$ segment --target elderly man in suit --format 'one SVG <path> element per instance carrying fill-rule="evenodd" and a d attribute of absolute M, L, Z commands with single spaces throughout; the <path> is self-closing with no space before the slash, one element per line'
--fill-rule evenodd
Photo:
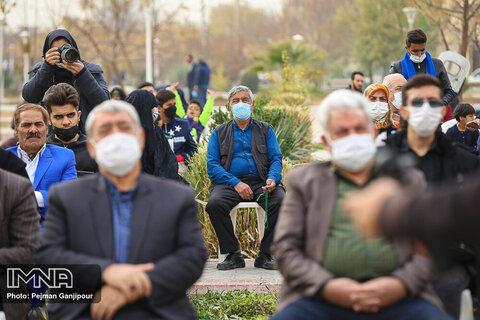
<path fill-rule="evenodd" d="M 35 259 L 41 263 L 98 264 L 102 271 L 102 283 L 91 284 L 101 293 L 101 302 L 89 304 L 48 304 L 47 308 L 51 319 L 110 319 L 114 316 L 118 319 L 195 319 L 195 312 L 186 295 L 186 290 L 200 277 L 207 255 L 197 216 L 197 208 L 191 188 L 173 181 L 162 179 L 141 173 L 141 157 L 145 139 L 138 115 L 133 106 L 125 102 L 111 100 L 96 107 L 89 115 L 86 125 L 88 150 L 99 166 L 100 173 L 52 188 L 49 200 L 49 217 L 40 240 L 40 246 Z"/>
<path fill-rule="evenodd" d="M 13 264 L 31 264 L 33 260 L 33 252 L 37 244 L 37 237 L 39 229 L 39 217 L 32 186 L 28 179 L 7 171 L 0 169 L 0 265 L 5 266 Z M 20 289 L 20 291 L 7 290 L 3 285 L 7 282 L 4 280 L 5 274 L 0 274 L 0 290 L 3 302 L 0 306 L 0 312 L 2 309 L 7 319 L 24 319 L 31 304 L 27 302 L 22 303 L 18 301 L 14 303 L 7 303 L 5 300 L 5 294 L 10 293 L 28 293 L 26 286 Z"/>
<path fill-rule="evenodd" d="M 19 139 L 19 145 L 8 149 L 25 162 L 28 175 L 35 191 L 35 196 L 37 201 L 38 209 L 44 219 L 47 209 L 48 192 L 51 185 L 61 182 L 76 179 L 77 177 L 74 154 L 71 150 L 53 145 L 46 145 L 48 113 L 42 106 L 34 104 L 27 103 L 16 109 L 14 114 L 15 128 L 15 133 Z"/>
<path fill-rule="evenodd" d="M 280 212 L 273 245 L 273 252 L 285 281 L 281 292 L 278 307 L 281 311 L 272 319 L 436 319 L 452 319 L 439 308 L 440 302 L 429 284 L 432 277 L 431 262 L 428 257 L 414 251 L 410 240 L 388 241 L 379 238 L 367 240 L 358 236 L 358 231 L 350 221 L 348 213 L 340 202 L 348 195 L 367 186 L 377 175 L 374 165 L 376 151 L 371 123 L 367 111 L 368 102 L 356 92 L 340 90 L 329 95 L 319 108 L 319 121 L 324 133 L 323 141 L 332 155 L 332 162 L 313 163 L 293 170 L 287 180 L 287 193 Z M 416 185 L 424 179 L 415 179 Z"/>

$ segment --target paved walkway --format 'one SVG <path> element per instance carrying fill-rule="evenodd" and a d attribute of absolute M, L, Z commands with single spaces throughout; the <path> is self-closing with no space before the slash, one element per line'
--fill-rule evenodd
<path fill-rule="evenodd" d="M 218 259 L 208 259 L 201 278 L 189 290 L 189 295 L 203 294 L 209 291 L 220 292 L 246 289 L 251 292 L 260 293 L 278 293 L 282 282 L 282 276 L 277 270 L 267 270 L 259 268 L 254 268 L 254 259 L 246 259 L 246 267 L 232 270 L 220 270 L 216 269 Z"/>

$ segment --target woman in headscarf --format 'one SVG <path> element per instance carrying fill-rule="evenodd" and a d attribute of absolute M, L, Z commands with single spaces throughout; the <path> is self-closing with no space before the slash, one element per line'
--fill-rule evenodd
<path fill-rule="evenodd" d="M 375 125 L 376 131 L 376 141 L 377 145 L 384 145 L 383 140 L 399 127 L 399 119 L 395 118 L 394 107 L 389 100 L 389 92 L 386 86 L 378 83 L 368 85 L 363 94 L 370 102 L 367 110 Z"/>
<path fill-rule="evenodd" d="M 78 47 L 74 39 L 67 30 L 59 29 L 51 32 L 46 37 L 43 48 L 43 56 L 44 60 L 33 66 L 29 72 L 32 77 L 23 87 L 22 95 L 25 101 L 31 103 L 40 103 L 50 86 L 59 83 L 67 83 L 75 87 L 80 96 L 79 107 L 82 112 L 79 126 L 81 131 L 85 133 L 83 125 L 90 111 L 97 105 L 110 98 L 110 95 L 105 81 L 102 75 L 103 71 L 99 65 L 87 62 L 81 59 Z M 66 52 L 70 49 L 68 56 L 64 54 L 65 59 L 62 59 L 59 50 Z"/>
<path fill-rule="evenodd" d="M 153 123 L 158 116 L 158 102 L 151 92 L 138 89 L 131 92 L 127 97 L 125 101 L 133 105 L 138 112 L 142 126 L 145 132 L 145 145 L 142 157 L 142 171 L 146 173 L 175 180 L 185 182 L 178 174 L 178 165 L 176 157 L 171 149 L 167 140 L 161 129 Z"/>

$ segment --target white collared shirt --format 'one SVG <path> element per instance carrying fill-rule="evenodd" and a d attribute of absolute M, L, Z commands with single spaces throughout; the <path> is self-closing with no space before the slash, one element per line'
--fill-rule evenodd
<path fill-rule="evenodd" d="M 17 151 L 18 155 L 21 160 L 25 162 L 26 166 L 26 170 L 30 180 L 33 186 L 36 171 L 39 161 L 39 160 L 46 148 L 46 144 L 45 143 L 33 159 L 30 159 L 28 155 L 19 145 Z M 43 196 L 40 191 L 34 191 L 38 206 L 39 207 L 45 207 L 45 202 Z"/>

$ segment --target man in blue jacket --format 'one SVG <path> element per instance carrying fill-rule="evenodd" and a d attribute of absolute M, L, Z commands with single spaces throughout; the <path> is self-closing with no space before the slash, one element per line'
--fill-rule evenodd
<path fill-rule="evenodd" d="M 44 108 L 38 105 L 27 103 L 17 108 L 14 114 L 15 128 L 15 133 L 19 139 L 19 145 L 9 149 L 22 160 L 26 163 L 26 170 L 34 189 L 35 197 L 37 201 L 38 209 L 44 220 L 47 207 L 48 191 L 50 186 L 56 183 L 64 181 L 72 180 L 77 178 L 74 153 L 68 149 L 52 145 L 46 145 L 48 113 Z"/>
<path fill-rule="evenodd" d="M 218 270 L 226 270 L 245 267 L 245 263 L 238 244 L 230 217 L 230 210 L 242 201 L 256 201 L 263 209 L 268 209 L 264 236 L 260 245 L 260 251 L 255 260 L 254 267 L 269 269 L 276 269 L 275 265 L 270 253 L 270 247 L 272 242 L 279 209 L 285 193 L 281 186 L 282 156 L 278 142 L 272 127 L 267 123 L 251 118 L 251 112 L 254 107 L 254 99 L 253 94 L 249 88 L 244 86 L 236 86 L 229 91 L 228 100 L 234 119 L 215 128 L 210 137 L 207 152 L 207 170 L 212 183 L 211 193 L 206 208 L 215 231 L 219 240 L 221 254 L 228 254 L 225 260 L 217 265 Z"/>
<path fill-rule="evenodd" d="M 44 60 L 33 66 L 29 73 L 34 76 L 23 86 L 22 96 L 26 102 L 33 103 L 40 103 L 49 87 L 55 84 L 62 83 L 67 83 L 75 87 L 80 96 L 80 101 L 79 106 L 82 113 L 79 128 L 84 133 L 84 123 L 90 111 L 97 105 L 106 100 L 110 99 L 110 95 L 105 81 L 102 75 L 103 71 L 99 65 L 87 62 L 81 59 L 76 42 L 67 30 L 59 29 L 51 32 L 46 37 L 43 49 L 43 54 Z M 68 48 L 68 44 L 76 50 L 78 59 L 74 62 L 70 62 L 61 58 L 61 54 L 58 50 L 64 51 Z"/>

